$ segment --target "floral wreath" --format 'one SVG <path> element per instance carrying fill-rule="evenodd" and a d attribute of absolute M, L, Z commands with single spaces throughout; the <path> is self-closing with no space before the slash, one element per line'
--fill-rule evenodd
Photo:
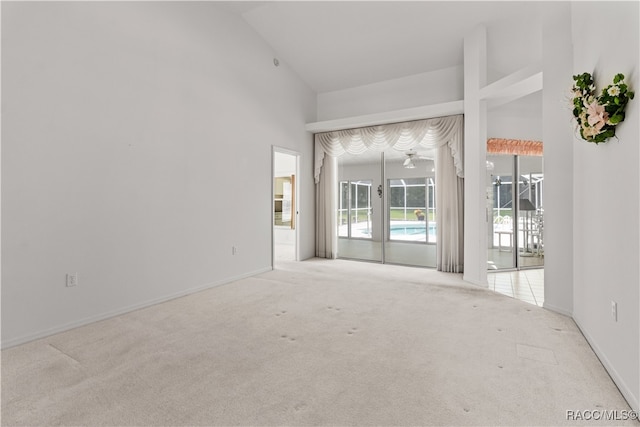
<path fill-rule="evenodd" d="M 595 96 L 595 85 L 591 74 L 585 73 L 573 76 L 574 84 L 572 88 L 573 96 L 573 115 L 577 121 L 577 130 L 583 140 L 597 144 L 606 141 L 610 138 L 615 136 L 615 127 L 624 120 L 626 106 L 629 100 L 634 98 L 634 92 L 630 90 L 624 82 L 624 74 L 616 74 L 612 84 L 604 88 L 599 96 Z"/>

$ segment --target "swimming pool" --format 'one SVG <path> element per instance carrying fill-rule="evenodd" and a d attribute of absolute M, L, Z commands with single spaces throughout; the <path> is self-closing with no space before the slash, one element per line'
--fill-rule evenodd
<path fill-rule="evenodd" d="M 425 223 L 420 223 L 416 224 L 390 224 L 390 235 L 394 237 L 403 236 L 408 236 L 425 235 L 426 225 Z M 428 225 L 429 231 L 429 235 L 434 236 L 436 235 L 436 226 L 433 222 Z"/>
<path fill-rule="evenodd" d="M 424 242 L 428 241 L 432 243 L 436 242 L 436 224 L 433 222 L 426 224 L 422 221 L 393 221 L 389 226 L 389 232 L 388 239 L 395 241 L 405 241 Z M 362 221 L 361 223 L 353 224 L 351 228 L 351 238 L 362 239 L 372 239 L 372 225 Z M 348 231 L 348 224 L 340 225 L 339 233 L 339 237 L 346 238 Z M 429 238 L 427 240 L 426 229 L 428 225 Z"/>

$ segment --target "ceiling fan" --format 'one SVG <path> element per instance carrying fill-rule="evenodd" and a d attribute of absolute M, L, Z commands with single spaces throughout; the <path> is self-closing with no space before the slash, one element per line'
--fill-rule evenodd
<path fill-rule="evenodd" d="M 410 150 L 404 153 L 406 157 L 404 161 L 403 166 L 406 168 L 411 169 L 416 167 L 414 161 L 417 159 L 422 159 L 433 160 L 433 156 L 430 152 L 419 153 L 414 150 Z"/>

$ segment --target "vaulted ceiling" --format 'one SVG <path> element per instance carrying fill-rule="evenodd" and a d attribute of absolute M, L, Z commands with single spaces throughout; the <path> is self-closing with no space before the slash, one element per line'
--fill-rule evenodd
<path fill-rule="evenodd" d="M 463 64 L 463 37 L 476 26 L 483 23 L 487 28 L 489 77 L 497 78 L 522 68 L 541 57 L 541 26 L 544 2 L 500 1 L 329 1 L 239 1 L 219 3 L 229 10 L 240 15 L 274 49 L 279 60 L 292 68 L 311 88 L 320 93 L 354 87 L 460 65 Z"/>

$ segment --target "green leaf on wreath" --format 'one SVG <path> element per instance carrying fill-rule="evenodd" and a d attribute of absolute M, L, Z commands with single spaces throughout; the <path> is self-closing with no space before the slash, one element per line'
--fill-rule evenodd
<path fill-rule="evenodd" d="M 623 120 L 623 116 L 619 114 L 614 114 L 609 120 L 609 122 L 613 124 L 617 124 L 621 122 Z"/>

